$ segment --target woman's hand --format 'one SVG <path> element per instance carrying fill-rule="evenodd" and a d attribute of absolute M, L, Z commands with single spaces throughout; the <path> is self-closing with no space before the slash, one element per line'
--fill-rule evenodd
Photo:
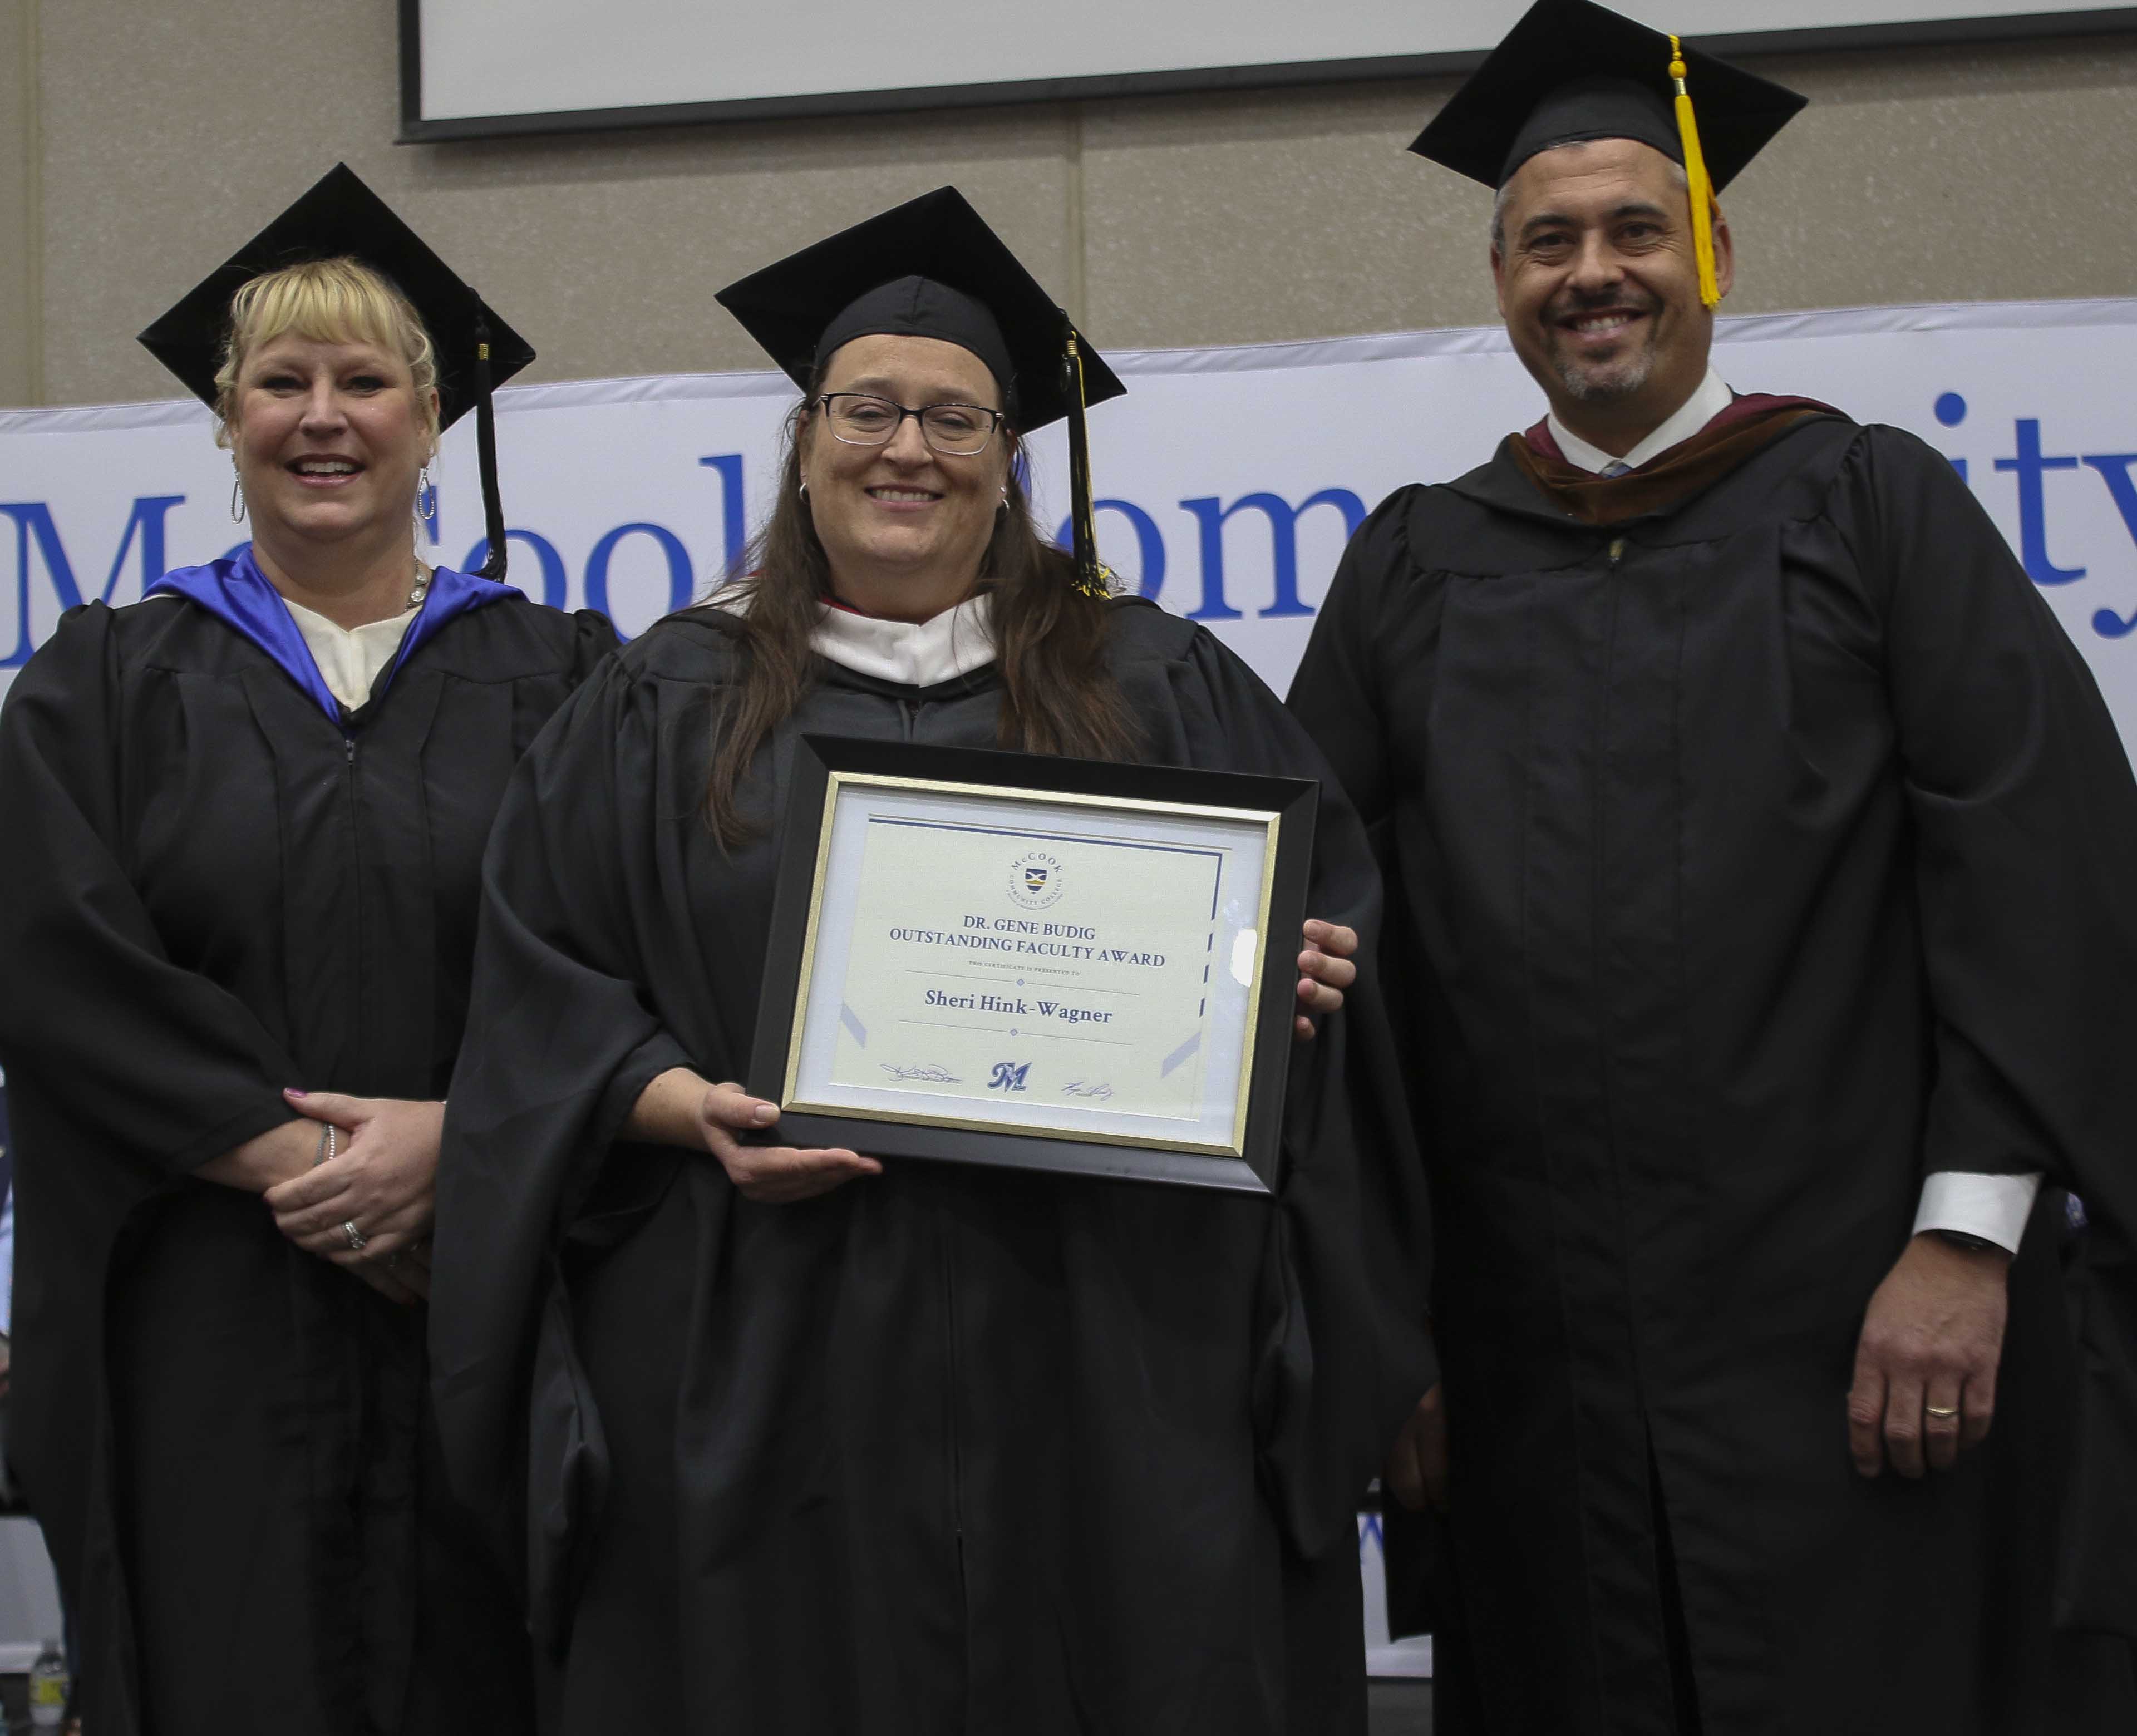
<path fill-rule="evenodd" d="M 757 1203 L 786 1204 L 820 1195 L 858 1177 L 881 1174 L 881 1162 L 844 1149 L 798 1149 L 743 1144 L 734 1136 L 737 1131 L 765 1130 L 777 1122 L 779 1111 L 774 1104 L 749 1097 L 738 1084 L 729 1082 L 709 1086 L 699 1104 L 698 1119 L 706 1149 L 719 1160 L 742 1195 Z"/>
<path fill-rule="evenodd" d="M 753 1201 L 767 1204 L 791 1203 L 826 1193 L 853 1179 L 881 1174 L 880 1162 L 846 1150 L 801 1149 L 743 1144 L 735 1135 L 770 1127 L 778 1121 L 777 1106 L 751 1097 L 735 1082 L 710 1083 L 689 1068 L 674 1068 L 657 1077 L 645 1087 L 625 1126 L 626 1137 L 705 1151 L 718 1160 L 739 1191 Z"/>
<path fill-rule="evenodd" d="M 199 1165 L 193 1172 L 197 1179 L 257 1194 L 304 1174 L 310 1168 L 317 1147 L 319 1130 L 313 1122 L 295 1117 Z"/>
<path fill-rule="evenodd" d="M 428 1260 L 412 1249 L 431 1230 L 444 1106 L 441 1103 L 292 1092 L 286 1093 L 295 1111 L 316 1122 L 331 1124 L 348 1132 L 348 1143 L 341 1155 L 268 1190 L 263 1196 L 283 1233 L 299 1247 L 358 1273 L 385 1294 L 427 1295 Z M 364 1242 L 361 1250 L 352 1247 L 346 1227 L 353 1223 Z"/>
<path fill-rule="evenodd" d="M 1303 924 L 1303 948 L 1297 963 L 1302 974 L 1296 993 L 1303 1009 L 1294 1019 L 1295 1040 L 1303 1043 L 1313 1041 L 1317 1030 L 1314 1016 L 1332 1014 L 1344 1004 L 1344 991 L 1355 981 L 1357 966 L 1351 961 L 1358 945 L 1357 933 L 1351 928 L 1311 918 Z"/>

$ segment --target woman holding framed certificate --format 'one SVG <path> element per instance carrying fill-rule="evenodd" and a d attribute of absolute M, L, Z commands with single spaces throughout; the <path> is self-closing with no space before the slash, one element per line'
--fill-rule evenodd
<path fill-rule="evenodd" d="M 741 581 L 644 635 L 580 695 L 523 761 L 492 841 L 472 1039 L 455 1079 L 441 1193 L 433 1341 L 443 1437 L 459 1483 L 525 1564 L 557 1729 L 1213 1735 L 1364 1729 L 1353 1505 L 1425 1380 L 1421 1306 L 1394 1250 L 1421 1246 L 1421 1186 L 1370 980 L 1313 1043 L 1289 1042 L 1297 907 L 1370 931 L 1378 886 L 1363 832 L 1278 701 L 1200 627 L 1107 591 L 1090 542 L 1081 411 L 1120 385 L 961 196 L 942 189 L 724 290 L 721 298 L 802 387 L 778 500 Z M 1076 552 L 1041 542 L 1023 488 L 1018 438 L 1063 416 L 1070 421 Z"/>

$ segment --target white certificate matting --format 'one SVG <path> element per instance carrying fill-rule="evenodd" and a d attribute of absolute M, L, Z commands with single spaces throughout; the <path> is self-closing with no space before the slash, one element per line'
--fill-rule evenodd
<path fill-rule="evenodd" d="M 786 1098 L 796 1109 L 1240 1155 L 1278 823 L 1274 814 L 1048 795 L 834 772 L 827 789 L 810 943 L 805 954 Z"/>

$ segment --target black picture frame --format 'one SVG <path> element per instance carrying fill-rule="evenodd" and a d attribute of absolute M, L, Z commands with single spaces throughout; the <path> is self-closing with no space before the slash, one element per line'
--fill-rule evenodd
<path fill-rule="evenodd" d="M 811 735 L 798 742 L 780 834 L 774 899 L 748 1082 L 752 1093 L 781 1106 L 781 1122 L 757 1142 L 804 1147 L 845 1147 L 887 1159 L 951 1162 L 1271 1194 L 1278 1183 L 1283 1105 L 1292 1044 L 1297 953 L 1306 904 L 1320 787 L 1316 781 L 1174 766 L 1106 762 L 992 750 Z M 786 1092 L 796 1022 L 805 1015 L 802 978 L 818 897 L 817 878 L 829 789 L 836 773 L 991 788 L 1026 798 L 1046 796 L 1249 810 L 1278 817 L 1253 1010 L 1253 1046 L 1246 1064 L 1244 1121 L 1237 1155 L 1171 1150 L 1107 1137 L 945 1125 L 919 1112 L 893 1118 L 790 1108 Z"/>

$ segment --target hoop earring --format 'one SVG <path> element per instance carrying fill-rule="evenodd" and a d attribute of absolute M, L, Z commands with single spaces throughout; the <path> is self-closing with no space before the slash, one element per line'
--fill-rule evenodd
<path fill-rule="evenodd" d="M 419 473 L 419 482 L 415 506 L 416 516 L 420 522 L 427 523 L 435 518 L 437 506 L 437 489 L 431 474 L 427 460 Z"/>
<path fill-rule="evenodd" d="M 1009 501 L 1005 486 L 1000 489 L 997 513 L 1007 511 L 1011 504 Z"/>
<path fill-rule="evenodd" d="M 229 515 L 234 523 L 244 522 L 247 510 L 241 490 L 241 478 L 237 473 L 233 464 L 233 482 Z"/>
<path fill-rule="evenodd" d="M 807 498 L 808 492 L 806 477 L 801 479 L 798 485 L 798 498 L 806 503 Z"/>

